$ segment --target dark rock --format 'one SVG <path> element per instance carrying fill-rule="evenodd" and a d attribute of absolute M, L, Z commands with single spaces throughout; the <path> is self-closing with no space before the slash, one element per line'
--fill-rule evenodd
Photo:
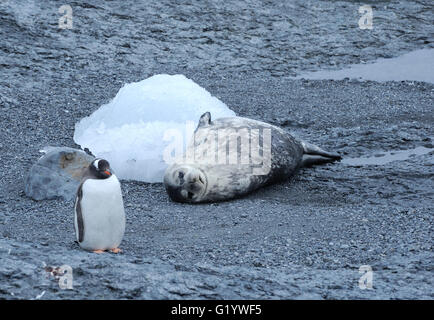
<path fill-rule="evenodd" d="M 40 158 L 31 168 L 25 179 L 25 194 L 35 200 L 62 198 L 66 200 L 71 200 L 74 196 L 81 179 L 84 169 L 93 161 L 93 157 L 80 150 L 66 147 L 50 147 L 45 155 Z"/>

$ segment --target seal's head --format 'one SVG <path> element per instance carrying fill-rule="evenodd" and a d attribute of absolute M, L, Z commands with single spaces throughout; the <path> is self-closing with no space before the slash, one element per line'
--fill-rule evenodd
<path fill-rule="evenodd" d="M 206 174 L 199 168 L 193 165 L 179 165 L 175 164 L 167 169 L 164 176 L 164 185 L 169 196 L 174 202 L 197 203 L 202 201 L 207 191 L 208 180 Z"/>

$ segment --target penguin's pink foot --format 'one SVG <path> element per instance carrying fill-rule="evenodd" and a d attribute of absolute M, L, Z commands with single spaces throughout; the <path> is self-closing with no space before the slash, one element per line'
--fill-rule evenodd
<path fill-rule="evenodd" d="M 119 248 L 114 248 L 110 249 L 110 251 L 116 254 L 119 253 L 121 253 L 123 251 Z"/>
<path fill-rule="evenodd" d="M 99 254 L 104 253 L 104 250 L 102 250 L 98 249 L 100 250 L 95 250 L 92 252 Z"/>

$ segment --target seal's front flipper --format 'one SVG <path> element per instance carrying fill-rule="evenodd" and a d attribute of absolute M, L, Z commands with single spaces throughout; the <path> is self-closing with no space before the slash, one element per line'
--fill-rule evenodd
<path fill-rule="evenodd" d="M 339 160 L 343 158 L 339 155 L 340 154 L 328 152 L 315 145 L 309 143 L 304 141 L 301 141 L 304 150 L 304 154 L 307 155 L 314 155 L 323 157 L 335 160 Z"/>
<path fill-rule="evenodd" d="M 302 167 L 309 167 L 322 164 L 329 163 L 336 161 L 336 159 L 328 157 L 325 157 L 317 155 L 310 155 L 304 154 L 302 158 Z"/>

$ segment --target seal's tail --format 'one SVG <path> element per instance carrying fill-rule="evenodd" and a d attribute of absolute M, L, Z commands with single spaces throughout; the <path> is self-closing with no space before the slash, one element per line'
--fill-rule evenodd
<path fill-rule="evenodd" d="M 302 161 L 302 165 L 306 167 L 309 166 L 327 163 L 337 161 L 343 159 L 339 154 L 335 153 L 328 152 L 315 145 L 309 143 L 304 141 L 301 141 L 303 148 L 304 153 Z"/>

